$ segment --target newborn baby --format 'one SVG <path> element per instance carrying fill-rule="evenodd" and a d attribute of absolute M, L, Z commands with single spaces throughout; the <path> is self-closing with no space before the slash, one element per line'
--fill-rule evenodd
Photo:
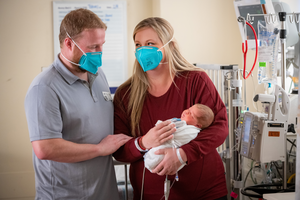
<path fill-rule="evenodd" d="M 163 159 L 165 155 L 156 155 L 155 152 L 160 149 L 169 148 L 178 148 L 185 144 L 189 143 L 192 140 L 197 136 L 201 129 L 203 129 L 207 127 L 213 122 L 214 118 L 214 114 L 210 108 L 202 104 L 196 104 L 191 107 L 183 111 L 180 119 L 174 118 L 169 120 L 176 125 L 176 131 L 174 132 L 173 139 L 168 141 L 161 145 L 153 148 L 148 151 L 144 156 L 144 163 L 146 168 L 151 172 Z M 178 171 L 184 167 L 183 163 L 177 171 Z M 158 120 L 156 125 L 163 121 Z"/>

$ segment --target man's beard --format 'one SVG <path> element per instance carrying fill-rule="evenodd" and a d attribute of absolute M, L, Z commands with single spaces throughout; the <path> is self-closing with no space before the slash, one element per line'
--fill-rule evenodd
<path fill-rule="evenodd" d="M 83 73 L 87 72 L 87 71 L 81 68 L 79 67 L 81 66 L 73 65 L 75 68 L 76 72 Z M 78 65 L 81 58 L 80 56 L 79 58 L 75 59 L 75 63 L 78 63 Z"/>
<path fill-rule="evenodd" d="M 87 72 L 87 71 L 81 68 L 79 67 L 81 66 L 73 65 L 76 69 L 75 68 L 76 72 L 84 73 Z"/>

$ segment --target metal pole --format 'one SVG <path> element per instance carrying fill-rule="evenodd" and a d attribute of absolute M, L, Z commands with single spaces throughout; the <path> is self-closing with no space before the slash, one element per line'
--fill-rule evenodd
<path fill-rule="evenodd" d="M 241 102 L 242 96 L 242 89 L 241 91 L 242 84 L 241 86 L 242 81 L 238 79 L 238 75 L 239 71 L 237 70 L 232 70 L 230 73 L 230 77 L 228 81 L 229 101 L 228 100 L 229 110 L 229 115 L 228 119 L 229 127 L 229 135 L 228 137 L 229 141 L 229 145 L 227 148 L 232 156 L 230 160 L 230 179 L 233 180 L 237 181 L 240 165 L 239 167 L 240 162 L 239 153 L 232 147 L 236 147 L 237 141 L 236 142 L 236 137 L 234 131 L 237 127 L 237 120 L 239 116 L 242 106 Z M 239 200 L 241 196 L 238 196 L 237 200 Z M 230 188 L 229 192 L 232 189 Z M 231 184 L 233 183 L 232 181 Z"/>
<path fill-rule="evenodd" d="M 127 164 L 124 165 L 125 177 L 125 200 L 128 200 L 128 184 L 127 169 Z"/>
<path fill-rule="evenodd" d="M 280 22 L 281 22 L 280 38 L 281 44 L 281 75 L 282 87 L 285 91 L 286 87 L 285 89 L 286 68 L 286 55 L 285 51 L 286 47 L 286 31 L 285 26 L 286 16 L 286 12 L 279 12 L 278 14 Z M 286 172 L 287 168 L 287 160 L 285 157 L 285 161 L 283 164 L 283 169 L 284 167 L 283 173 L 284 171 L 283 180 L 283 189 L 286 189 L 287 187 L 287 179 L 286 181 L 287 176 Z M 286 148 L 286 134 L 285 136 L 284 145 Z M 281 97 L 284 98 L 284 96 Z M 284 99 L 281 100 L 284 101 Z"/>
<path fill-rule="evenodd" d="M 300 153 L 300 139 L 299 130 L 300 128 L 297 128 L 297 148 L 298 146 L 297 150 L 296 163 L 296 175 L 295 186 L 296 184 L 295 188 L 296 188 L 295 200 L 299 200 L 300 198 L 300 155 L 299 157 Z M 298 117 L 299 115 L 299 109 L 298 111 Z M 298 102 L 299 100 L 299 95 L 298 97 Z"/>
<path fill-rule="evenodd" d="M 232 184 L 233 176 L 232 178 L 233 170 L 232 164 L 231 149 L 231 136 L 230 136 L 233 129 L 232 128 L 231 124 L 232 116 L 231 114 L 232 102 L 230 101 L 231 97 L 231 90 L 229 78 L 228 79 L 229 70 L 224 70 L 223 72 L 223 76 L 221 77 L 227 77 L 223 79 L 224 81 L 223 83 L 225 88 L 224 91 L 224 103 L 226 107 L 227 111 L 228 125 L 229 133 L 225 141 L 226 145 L 226 157 L 225 161 L 226 169 L 226 183 L 228 192 L 227 197 L 227 199 L 231 199 L 230 193 L 231 193 Z"/>
<path fill-rule="evenodd" d="M 297 148 L 296 159 L 296 173 L 295 186 L 296 190 L 295 199 L 296 200 L 300 199 L 300 148 Z M 300 109 L 298 108 L 297 116 L 297 120 L 296 124 L 298 124 L 296 131 L 297 135 L 297 146 L 300 147 L 300 130 L 299 119 L 298 121 L 300 114 Z M 295 47 L 298 53 L 298 54 L 295 55 L 295 61 L 298 66 L 300 66 L 300 58 L 299 54 L 300 46 L 300 42 L 298 42 L 298 43 Z M 297 27 L 298 33 L 300 29 L 300 24 L 298 22 Z M 299 92 L 298 93 L 298 107 L 299 105 L 300 99 Z M 300 70 L 298 70 L 298 77 L 299 79 Z M 298 15 L 298 19 L 299 19 L 300 15 Z"/>
<path fill-rule="evenodd" d="M 285 51 L 286 47 L 286 31 L 285 26 L 286 16 L 286 12 L 280 12 L 278 13 L 281 24 L 280 36 L 281 46 L 281 75 L 282 87 L 285 91 L 286 88 L 285 87 L 286 69 L 286 55 Z"/>

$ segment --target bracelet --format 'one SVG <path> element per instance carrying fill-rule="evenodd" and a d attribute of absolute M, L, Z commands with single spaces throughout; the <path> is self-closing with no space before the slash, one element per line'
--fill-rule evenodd
<path fill-rule="evenodd" d="M 186 162 L 184 162 L 180 154 L 179 148 L 177 148 L 176 151 L 177 156 L 179 160 L 182 165 L 186 165 Z"/>
<path fill-rule="evenodd" d="M 134 142 L 137 149 L 141 152 L 146 152 L 149 150 L 144 150 L 140 147 L 139 143 L 139 139 L 141 138 L 136 138 Z"/>
<path fill-rule="evenodd" d="M 144 148 L 141 142 L 141 141 L 144 136 L 143 136 L 138 139 L 138 143 L 141 149 L 145 151 L 146 150 L 148 149 Z"/>

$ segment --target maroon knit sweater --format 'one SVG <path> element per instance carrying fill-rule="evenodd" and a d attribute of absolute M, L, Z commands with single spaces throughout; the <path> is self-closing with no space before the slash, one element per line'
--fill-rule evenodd
<path fill-rule="evenodd" d="M 190 199 L 203 199 L 212 200 L 227 195 L 226 183 L 223 164 L 216 148 L 222 144 L 228 135 L 228 126 L 226 108 L 212 82 L 205 72 L 193 71 L 180 73 L 173 79 L 176 85 L 172 84 L 167 92 L 163 95 L 159 97 L 155 97 L 148 93 L 144 103 L 140 123 L 140 127 L 141 135 L 145 135 L 155 124 L 159 120 L 165 120 L 176 117 L 180 118 L 182 111 L 197 103 L 205 104 L 211 108 L 215 115 L 215 120 L 211 126 L 201 131 L 196 138 L 189 143 L 181 147 L 187 155 L 188 163 L 185 167 L 178 172 L 179 177 L 179 181 L 176 181 L 170 191 L 169 199 L 175 200 Z M 136 147 L 133 139 L 129 141 L 117 151 L 113 155 L 117 160 L 131 163 L 130 172 L 130 178 L 134 191 L 134 200 L 140 199 L 144 163 L 143 154 Z M 115 94 L 114 101 L 114 118 L 115 134 L 123 133 L 131 136 L 130 117 L 127 113 L 128 105 L 128 93 L 126 93 L 127 87 L 123 91 L 119 91 Z M 145 172 L 143 200 L 160 200 L 164 194 L 164 184 L 165 176 L 161 176 L 152 173 L 146 169 Z M 172 183 L 175 176 L 168 176 Z"/>

